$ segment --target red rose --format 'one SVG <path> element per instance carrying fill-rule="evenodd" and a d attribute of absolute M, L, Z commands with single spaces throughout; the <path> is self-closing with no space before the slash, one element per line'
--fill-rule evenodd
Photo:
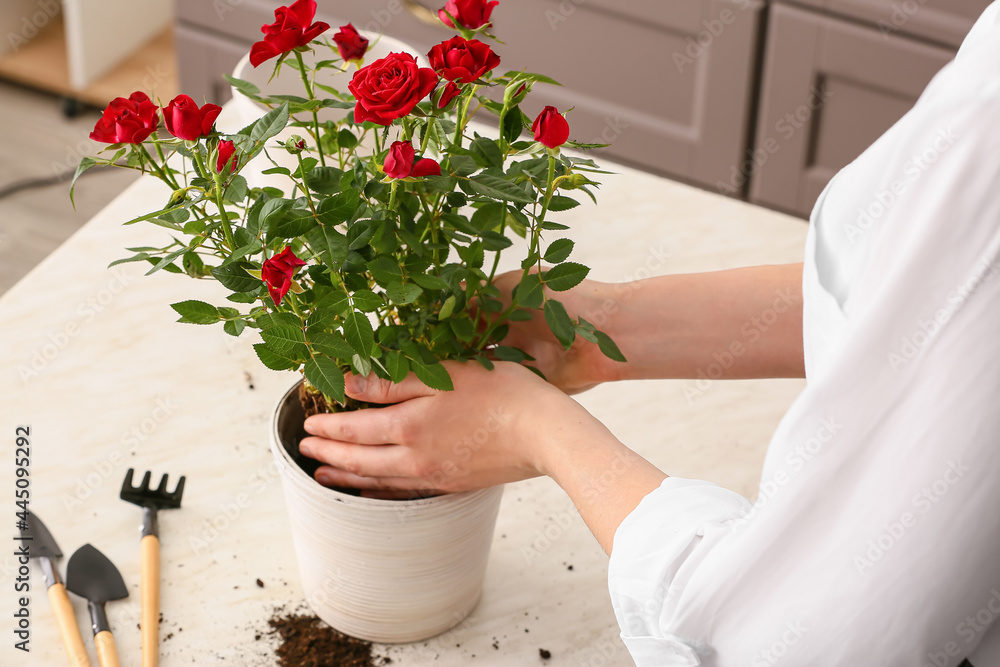
<path fill-rule="evenodd" d="M 215 120 L 221 111 L 221 107 L 214 104 L 205 104 L 200 109 L 190 96 L 181 94 L 174 98 L 164 110 L 164 122 L 169 132 L 176 137 L 193 141 L 211 132 Z"/>
<path fill-rule="evenodd" d="M 489 25 L 491 14 L 495 6 L 499 4 L 498 0 L 448 0 L 444 8 L 438 11 L 440 20 L 448 26 L 454 28 L 454 23 L 449 19 L 448 14 L 454 17 L 462 27 L 473 30 Z"/>
<path fill-rule="evenodd" d="M 224 169 L 226 165 L 234 155 L 235 151 L 235 147 L 233 142 L 228 140 L 224 140 L 219 142 L 218 152 L 218 156 L 216 168 L 217 172 L 221 173 Z M 237 160 L 233 158 L 230 170 L 231 173 L 235 171 Z"/>
<path fill-rule="evenodd" d="M 264 262 L 262 268 L 262 278 L 275 304 L 279 304 L 291 287 L 292 278 L 297 268 L 307 264 L 297 257 L 287 246 L 281 253 L 272 257 Z"/>
<path fill-rule="evenodd" d="M 441 91 L 437 105 L 439 109 L 443 109 L 457 96 L 461 93 L 461 88 L 453 82 L 449 81 L 445 87 Z"/>
<path fill-rule="evenodd" d="M 346 61 L 363 59 L 367 51 L 369 43 L 368 39 L 360 35 L 351 23 L 341 27 L 339 31 L 334 35 L 333 39 L 342 58 Z"/>
<path fill-rule="evenodd" d="M 357 71 L 348 86 L 357 101 L 355 108 L 355 123 L 370 121 L 386 127 L 395 119 L 408 115 L 415 105 L 430 93 L 436 85 L 438 77 L 432 69 L 419 67 L 413 57 L 406 53 L 390 53 L 389 55 Z"/>
<path fill-rule="evenodd" d="M 387 176 L 394 179 L 400 179 L 410 177 L 423 177 L 433 175 L 441 175 L 440 165 L 434 160 L 426 158 L 417 158 L 411 141 L 397 141 L 392 144 L 384 162 L 383 169 Z"/>
<path fill-rule="evenodd" d="M 550 148 L 557 148 L 568 141 L 570 129 L 568 123 L 554 106 L 546 106 L 533 123 L 532 128 L 535 140 Z"/>
<path fill-rule="evenodd" d="M 127 98 L 117 97 L 108 105 L 89 137 L 95 141 L 112 144 L 117 143 L 126 143 L 137 144 L 143 142 L 157 127 L 159 119 L 156 105 L 152 103 L 146 94 L 136 91 Z"/>
<path fill-rule="evenodd" d="M 250 53 L 250 62 L 254 68 L 268 60 L 302 46 L 306 45 L 330 27 L 327 23 L 321 21 L 313 22 L 316 11 L 316 0 L 298 0 L 289 7 L 283 6 L 275 10 L 275 23 L 262 26 L 261 31 L 265 36 L 263 40 L 253 44 Z"/>
<path fill-rule="evenodd" d="M 466 84 L 471 83 L 495 68 L 500 64 L 500 59 L 488 45 L 478 40 L 467 40 L 460 36 L 456 36 L 451 39 L 434 46 L 430 51 L 428 55 L 431 67 L 444 78 L 450 81 Z"/>

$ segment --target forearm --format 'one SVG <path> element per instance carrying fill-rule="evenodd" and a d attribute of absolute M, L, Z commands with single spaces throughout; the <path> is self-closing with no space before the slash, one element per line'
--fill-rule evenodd
<path fill-rule="evenodd" d="M 605 428 L 587 415 L 581 415 L 579 422 L 549 434 L 552 442 L 546 449 L 544 460 L 539 463 L 539 470 L 554 479 L 567 494 L 606 553 L 611 553 L 615 534 L 620 524 L 638 505 L 643 498 L 657 488 L 667 476 L 657 468 L 621 443 Z"/>
<path fill-rule="evenodd" d="M 603 329 L 612 336 L 628 360 L 626 364 L 600 361 L 595 370 L 602 380 L 710 377 L 714 379 L 727 378 L 804 377 L 802 326 L 801 264 L 790 265 L 760 266 L 706 273 L 663 276 L 626 284 L 594 284 L 591 289 L 604 296 L 599 311 L 583 314 L 590 321 L 604 321 Z"/>

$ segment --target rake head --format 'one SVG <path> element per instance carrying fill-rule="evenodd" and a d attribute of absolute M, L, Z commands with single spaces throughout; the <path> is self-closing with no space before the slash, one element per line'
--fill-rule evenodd
<path fill-rule="evenodd" d="M 134 469 L 130 468 L 127 473 L 122 486 L 120 494 L 121 499 L 142 507 L 156 510 L 180 508 L 185 481 L 185 477 L 181 476 L 173 492 L 167 492 L 168 475 L 163 475 L 157 488 L 150 488 L 151 473 L 146 471 L 139 486 L 133 486 Z"/>

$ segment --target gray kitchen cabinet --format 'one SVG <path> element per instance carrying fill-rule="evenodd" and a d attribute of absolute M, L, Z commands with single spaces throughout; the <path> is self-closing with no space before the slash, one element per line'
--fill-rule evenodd
<path fill-rule="evenodd" d="M 761 90 L 755 148 L 740 168 L 740 177 L 750 177 L 750 201 L 798 214 L 807 217 L 820 192 L 836 172 L 853 160 L 911 108 L 931 78 L 954 57 L 954 50 L 895 34 L 886 34 L 875 26 L 865 26 L 813 11 L 777 4 L 771 8 Z"/>
<path fill-rule="evenodd" d="M 563 87 L 537 86 L 524 111 L 533 115 L 545 104 L 574 109 L 569 116 L 574 140 L 613 144 L 604 152 L 610 158 L 681 179 L 709 185 L 727 177 L 731 166 L 738 161 L 748 142 L 758 36 L 764 1 L 754 0 L 503 0 L 494 15 L 494 32 L 504 43 L 494 47 L 503 60 L 502 68 L 538 70 L 560 81 Z M 194 98 L 220 103 L 229 97 L 223 76 L 260 35 L 260 25 L 272 22 L 277 0 L 177 0 L 177 35 L 182 89 Z M 319 0 L 318 16 L 335 27 L 350 21 L 359 29 L 385 33 L 425 50 L 456 33 L 433 18 L 444 0 Z"/>
<path fill-rule="evenodd" d="M 992 0 L 791 0 L 799 4 L 825 10 L 830 13 L 859 20 L 874 26 L 883 35 L 911 35 L 957 48 L 976 20 Z"/>

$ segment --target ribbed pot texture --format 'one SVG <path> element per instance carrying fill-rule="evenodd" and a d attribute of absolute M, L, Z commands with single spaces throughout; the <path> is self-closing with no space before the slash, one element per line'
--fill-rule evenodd
<path fill-rule="evenodd" d="M 357 497 L 321 486 L 296 463 L 293 456 L 304 433 L 297 385 L 282 397 L 275 412 L 271 432 L 271 447 L 281 477 L 301 579 L 307 601 L 319 618 L 345 634 L 375 642 L 402 643 L 424 640 L 454 627 L 470 613 L 479 600 L 503 489 L 497 488 L 411 500 L 383 500 Z"/>

